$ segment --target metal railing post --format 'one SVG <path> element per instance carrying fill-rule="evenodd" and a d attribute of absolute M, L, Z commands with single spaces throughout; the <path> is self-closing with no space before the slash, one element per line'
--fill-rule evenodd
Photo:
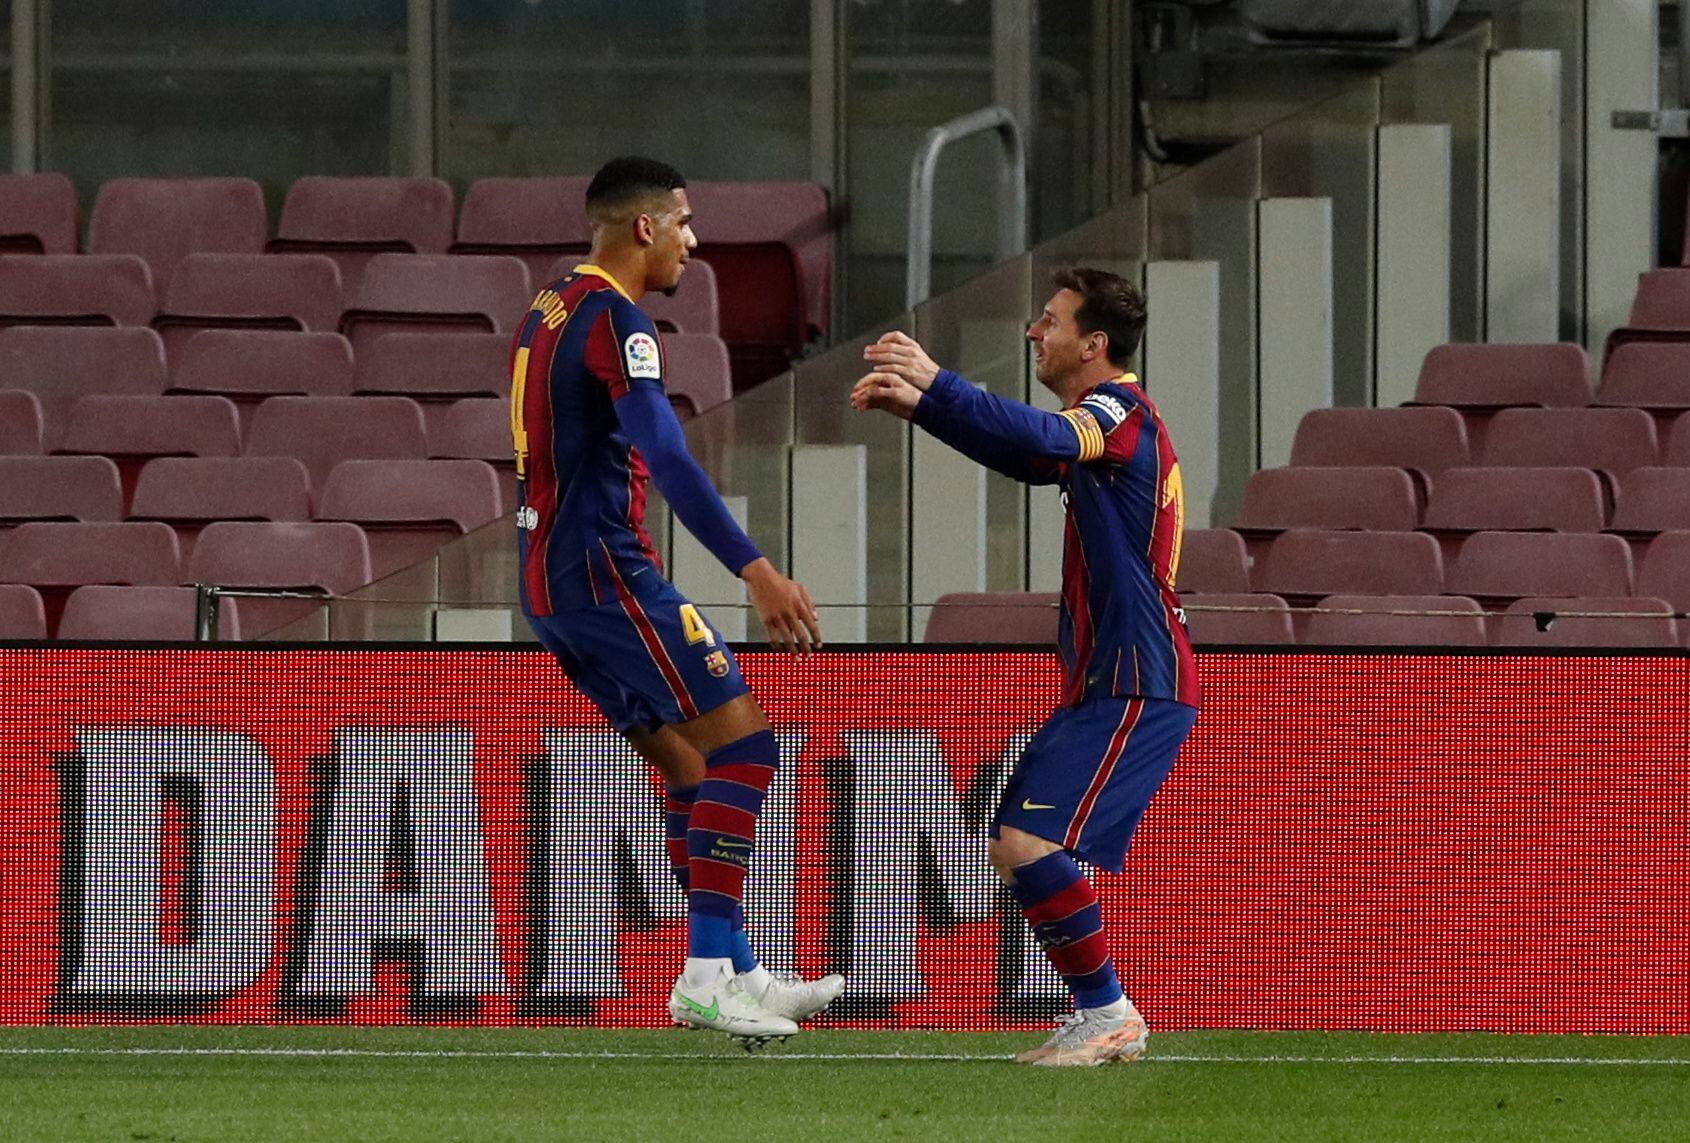
<path fill-rule="evenodd" d="M 982 132 L 996 132 L 1000 142 L 998 191 L 999 225 L 997 257 L 1001 260 L 1020 254 L 1026 247 L 1027 184 L 1025 147 L 1022 131 L 1013 114 L 1003 107 L 993 106 L 964 115 L 932 129 L 912 159 L 907 252 L 906 307 L 911 307 L 927 299 L 931 291 L 931 277 L 934 179 L 940 154 L 950 144 Z"/>
<path fill-rule="evenodd" d="M 216 586 L 196 582 L 195 623 L 195 641 L 215 641 L 218 637 L 219 615 L 219 596 Z"/>

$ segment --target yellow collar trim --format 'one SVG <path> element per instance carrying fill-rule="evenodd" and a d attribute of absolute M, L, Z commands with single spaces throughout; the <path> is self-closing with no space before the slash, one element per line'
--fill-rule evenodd
<path fill-rule="evenodd" d="M 613 275 L 596 265 L 588 263 L 582 263 L 575 268 L 576 274 L 584 274 L 599 277 L 607 282 L 628 301 L 633 302 L 631 295 Z"/>

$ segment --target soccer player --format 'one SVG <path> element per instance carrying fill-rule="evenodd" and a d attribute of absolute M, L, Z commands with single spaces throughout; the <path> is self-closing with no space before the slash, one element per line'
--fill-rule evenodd
<path fill-rule="evenodd" d="M 1034 935 L 1072 994 L 1075 1010 L 1045 1043 L 1016 1059 L 1043 1066 L 1087 1066 L 1142 1056 L 1149 1036 L 1144 1019 L 1122 990 L 1111 962 L 1097 895 L 1074 859 L 1118 872 L 1138 822 L 1194 723 L 1200 698 L 1195 663 L 1174 585 L 1184 521 L 1180 469 L 1166 429 L 1128 365 L 1143 333 L 1146 310 L 1140 293 L 1122 278 L 1099 270 L 1077 269 L 1055 275 L 1056 292 L 1029 328 L 1038 379 L 1062 401 L 1062 412 L 1050 413 L 991 395 L 937 365 L 913 339 L 894 331 L 864 350 L 873 371 L 856 384 L 851 399 L 857 410 L 880 409 L 901 416 L 978 462 L 1029 484 L 1060 484 L 1066 511 L 1059 649 L 1065 673 L 1060 705 L 1030 742 L 1012 774 L 993 821 L 989 858 L 1023 908 Z"/>
<path fill-rule="evenodd" d="M 817 612 L 805 588 L 779 573 L 738 526 L 690 453 L 664 387 L 664 352 L 656 327 L 635 303 L 647 291 L 674 292 L 696 243 L 684 179 L 673 168 L 646 158 L 613 159 L 597 172 L 585 195 L 595 240 L 587 263 L 541 290 L 513 340 L 512 423 L 522 500 L 517 514 L 523 614 L 572 682 L 661 774 L 667 785 L 667 848 L 675 875 L 688 897 L 688 958 L 668 1003 L 678 1024 L 720 1030 L 751 1044 L 791 1034 L 844 990 L 837 974 L 809 983 L 779 979 L 760 967 L 746 937 L 742 899 L 758 815 L 779 761 L 777 741 L 720 634 L 665 577 L 644 525 L 647 481 L 654 481 L 679 521 L 747 587 L 749 598 L 773 644 L 802 657 L 821 644 Z"/>

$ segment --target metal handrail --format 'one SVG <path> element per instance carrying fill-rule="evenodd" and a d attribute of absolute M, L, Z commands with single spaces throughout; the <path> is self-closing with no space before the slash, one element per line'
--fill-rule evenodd
<path fill-rule="evenodd" d="M 1000 262 L 1016 256 L 1026 248 L 1027 182 L 1024 135 L 1014 115 L 1004 107 L 992 106 L 964 115 L 930 130 L 914 156 L 911 168 L 907 257 L 906 304 L 909 308 L 927 299 L 931 291 L 931 276 L 934 180 L 939 156 L 946 147 L 960 140 L 986 131 L 996 132 L 1000 142 L 998 193 L 999 225 L 997 257 Z"/>

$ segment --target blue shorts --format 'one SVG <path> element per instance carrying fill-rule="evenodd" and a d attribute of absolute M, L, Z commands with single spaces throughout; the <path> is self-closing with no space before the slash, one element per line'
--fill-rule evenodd
<path fill-rule="evenodd" d="M 555 655 L 570 680 L 619 731 L 644 730 L 689 721 L 749 692 L 734 657 L 722 636 L 707 624 L 694 606 L 666 579 L 655 575 L 641 577 L 641 586 L 625 599 L 528 619 L 540 642 Z"/>
<path fill-rule="evenodd" d="M 1119 872 L 1134 832 L 1152 797 L 1170 772 L 1180 748 L 1195 723 L 1197 709 L 1170 700 L 1108 697 L 1093 699 L 1056 711 L 1028 744 L 1011 776 L 991 828 L 993 837 L 1006 825 L 1057 844 L 1096 867 Z"/>

